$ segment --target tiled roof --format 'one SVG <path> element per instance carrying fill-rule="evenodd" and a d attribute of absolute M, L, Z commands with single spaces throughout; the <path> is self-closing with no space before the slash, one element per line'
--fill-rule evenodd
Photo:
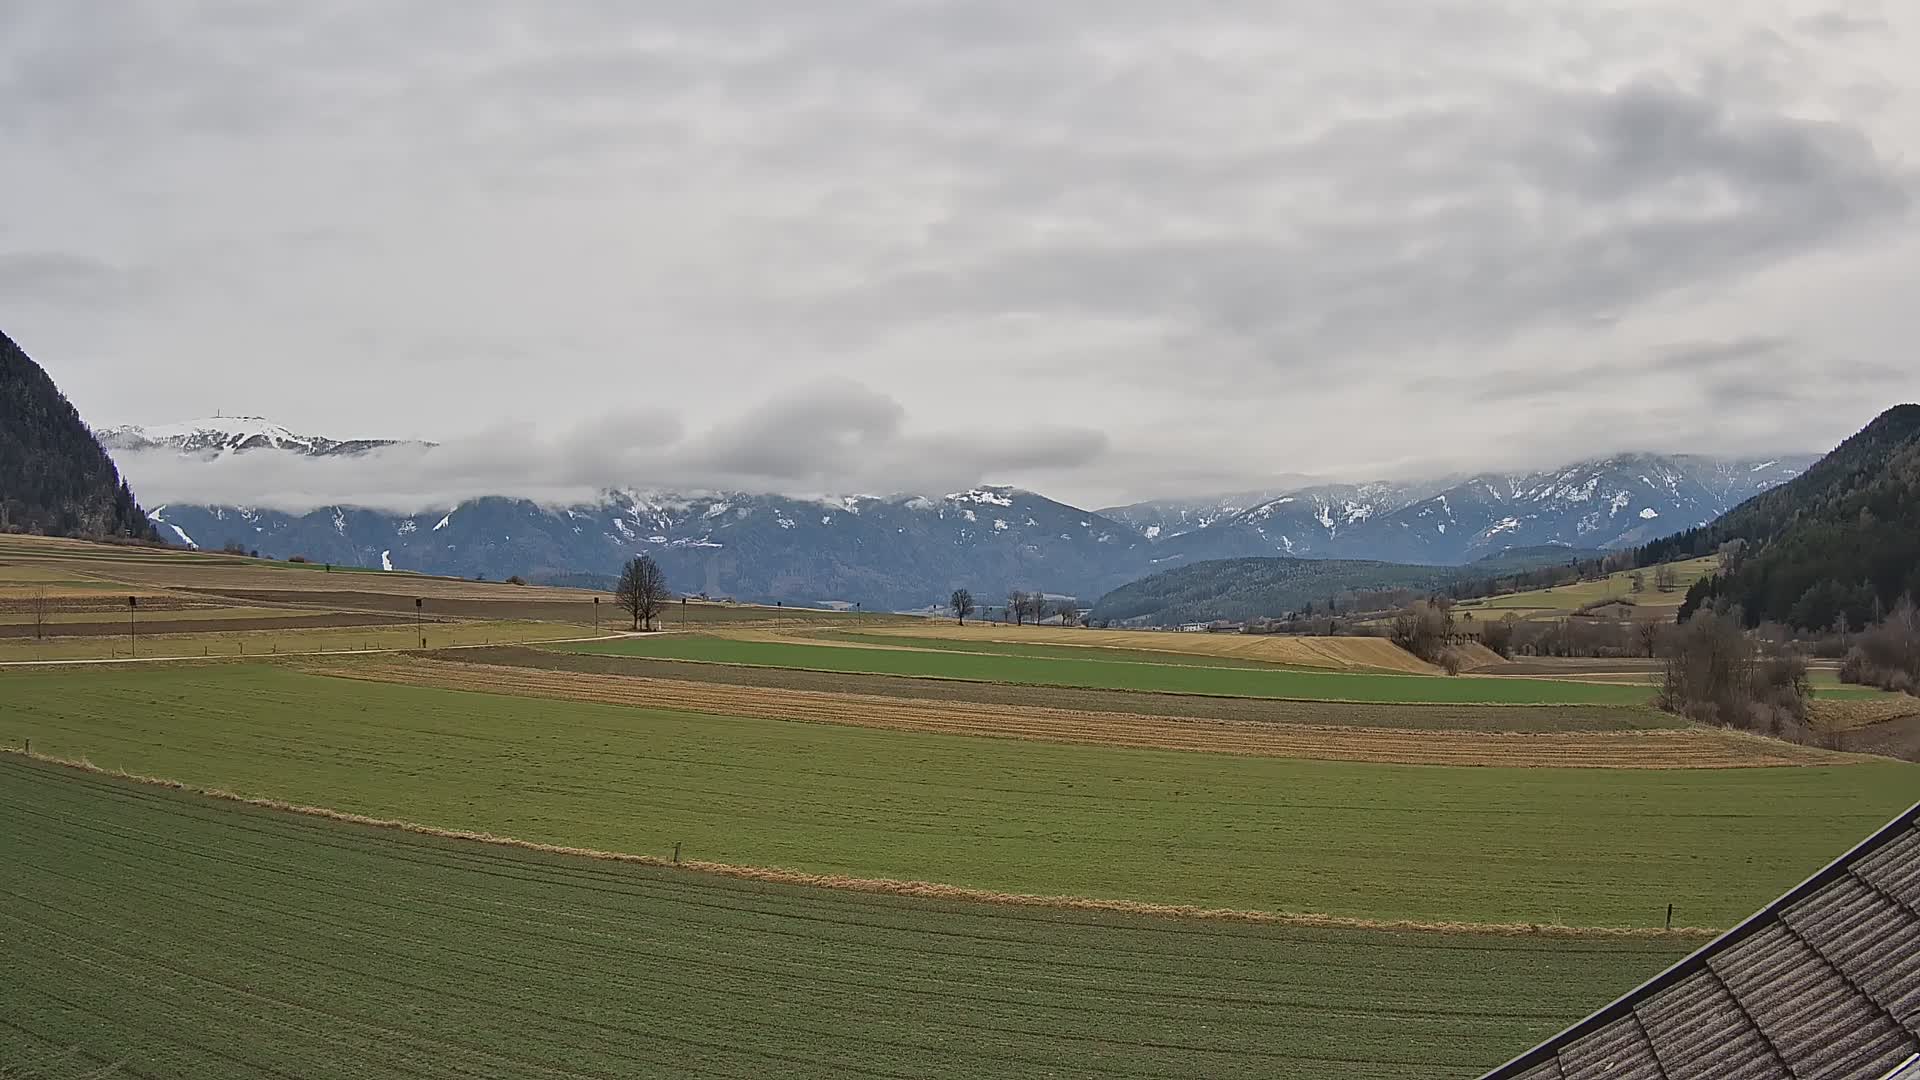
<path fill-rule="evenodd" d="M 1920 1052 L 1920 804 L 1753 917 L 1582 1022 L 1489 1074 L 1483 1080 L 1890 1080 L 1920 1075 L 1914 1059 Z"/>

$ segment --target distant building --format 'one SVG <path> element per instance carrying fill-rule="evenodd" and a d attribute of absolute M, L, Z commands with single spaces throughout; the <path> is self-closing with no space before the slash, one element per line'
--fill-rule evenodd
<path fill-rule="evenodd" d="M 1209 624 L 1205 623 L 1190 623 L 1183 624 L 1178 628 L 1180 632 L 1197 633 L 1204 633 L 1209 631 Z"/>

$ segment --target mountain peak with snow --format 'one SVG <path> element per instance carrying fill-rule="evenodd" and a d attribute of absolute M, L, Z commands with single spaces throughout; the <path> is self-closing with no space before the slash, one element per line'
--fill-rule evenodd
<path fill-rule="evenodd" d="M 133 451 L 171 450 L 185 455 L 211 456 L 244 451 L 274 450 L 312 456 L 363 453 L 370 450 L 399 444 L 401 440 L 356 439 L 343 440 L 298 433 L 261 416 L 215 416 L 158 425 L 125 425 L 101 429 L 94 434 L 108 450 Z"/>

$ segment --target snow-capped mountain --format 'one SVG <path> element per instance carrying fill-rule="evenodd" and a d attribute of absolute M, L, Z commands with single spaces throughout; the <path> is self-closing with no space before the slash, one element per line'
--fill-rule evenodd
<path fill-rule="evenodd" d="M 1168 542 L 1186 552 L 1188 561 L 1257 555 L 1358 558 L 1417 563 L 1459 564 L 1507 549 L 1554 544 L 1587 549 L 1624 547 L 1711 521 L 1745 499 L 1796 476 L 1817 458 L 1807 455 L 1755 460 L 1733 460 L 1681 455 L 1634 454 L 1580 463 L 1544 472 L 1479 474 L 1438 488 L 1384 483 L 1317 488 L 1290 493 Z"/>
<path fill-rule="evenodd" d="M 993 486 L 939 496 L 851 497 L 817 500 L 732 492 L 689 494 L 614 490 L 595 503 L 549 508 L 522 499 L 488 498 L 413 516 L 333 506 L 298 515 L 257 508 L 164 505 L 152 514 L 164 538 L 211 549 L 233 544 L 281 557 L 298 553 L 313 561 L 495 578 L 519 574 L 540 580 L 581 581 L 610 578 L 624 559 L 641 551 L 656 557 L 676 590 L 786 603 L 857 602 L 871 609 L 899 609 L 944 603 L 952 589 L 966 587 L 987 605 L 1015 587 L 1083 597 L 1088 601 L 1146 571 L 1148 541 L 1116 522 L 1016 488 Z"/>
<path fill-rule="evenodd" d="M 361 439 L 345 440 L 298 434 L 263 417 L 243 416 L 234 417 L 218 416 L 157 426 L 127 425 L 103 429 L 94 433 L 107 450 L 142 451 L 170 449 L 183 454 L 210 455 L 236 451 L 277 450 L 313 456 L 363 453 L 369 450 L 399 444 L 398 440 Z"/>
<path fill-rule="evenodd" d="M 517 498 L 482 498 L 412 516 L 339 505 L 297 515 L 262 507 L 168 504 L 149 513 L 164 539 L 212 549 L 231 544 L 281 557 L 299 553 L 316 561 L 457 575 L 603 581 L 631 554 L 645 551 L 658 557 L 676 590 L 791 603 L 856 602 L 871 608 L 907 608 L 942 602 L 953 588 L 966 587 L 987 603 L 1016 588 L 1096 598 L 1116 586 L 1164 570 L 1205 560 L 1280 555 L 1458 565 L 1511 548 L 1558 545 L 1586 549 L 1626 546 L 1710 521 L 1742 500 L 1799 474 L 1813 457 L 1739 460 L 1641 454 L 1618 456 L 1541 472 L 1493 473 L 1430 483 L 1317 484 L 1232 496 L 1158 501 L 1093 513 L 1013 487 L 988 486 L 942 495 L 803 499 L 761 494 L 612 490 L 595 501 L 555 507 Z M 342 440 L 302 435 L 260 418 L 221 417 L 160 427 L 110 429 L 100 434 L 110 449 L 167 449 L 209 459 L 226 453 L 353 454 L 394 444 L 387 440 Z"/>

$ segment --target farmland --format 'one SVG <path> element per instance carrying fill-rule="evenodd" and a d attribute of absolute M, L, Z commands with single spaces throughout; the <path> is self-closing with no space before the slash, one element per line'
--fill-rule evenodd
<path fill-rule="evenodd" d="M 1718 570 L 1720 561 L 1717 555 L 1669 563 L 1677 584 L 1670 592 L 1655 589 L 1653 568 L 1615 572 L 1593 580 L 1460 602 L 1455 609 L 1458 615 L 1472 614 L 1477 619 L 1496 619 L 1510 615 L 1523 619 L 1561 617 L 1606 601 L 1626 601 L 1633 606 L 1637 617 L 1670 620 L 1685 598 L 1686 591 L 1694 582 Z M 1632 584 L 1636 574 L 1642 582 L 1642 589 L 1636 592 Z"/>
<path fill-rule="evenodd" d="M 30 738 L 36 751 L 221 789 L 391 818 L 615 851 L 664 854 L 677 843 L 702 860 L 868 877 L 942 881 L 991 890 L 1430 921 L 1642 927 L 1670 901 L 1688 925 L 1727 925 L 1909 800 L 1915 781 L 1910 766 L 1848 758 L 1793 768 L 1662 770 L 1402 766 L 1079 745 L 805 723 L 371 683 L 255 665 L 92 671 L 80 696 L 66 673 L 9 673 L 0 684 L 10 705 L 0 742 Z M 1580 860 L 1563 858 L 1568 834 L 1584 837 Z"/>
<path fill-rule="evenodd" d="M 32 754 L 0 753 L 0 858 L 9 868 L 0 932 L 31 977 L 0 982 L 0 1076 L 456 1076 L 1086 1076 L 1469 1077 L 1601 1002 L 1756 907 L 1914 799 L 1912 766 L 1691 725 L 1651 708 L 1644 669 L 1445 678 L 1381 640 L 1008 628 L 722 604 L 673 605 L 664 635 L 629 636 L 589 592 L 0 537 L 0 743 Z M 1822 683 L 1817 707 L 1846 746 L 1906 746 L 1912 719 L 1894 700 Z M 123 662 L 125 596 L 138 595 L 142 663 Z"/>
<path fill-rule="evenodd" d="M 1646 687 L 1513 678 L 1447 678 L 1376 673 L 1200 667 L 1186 665 L 925 650 L 848 647 L 812 643 L 688 634 L 557 646 L 579 652 L 863 674 L 880 674 L 1148 692 L 1362 702 L 1529 704 L 1639 704 L 1650 696 Z"/>
<path fill-rule="evenodd" d="M 1132 1077 L 1333 1077 L 1468 1076 L 1677 956 L 1678 940 L 1388 933 L 1015 908 L 844 893 L 494 846 L 284 814 L 0 757 L 0 860 L 15 868 L 0 915 L 13 969 L 33 976 L 0 980 L 4 1064 L 22 1076 L 82 1076 L 120 1065 L 136 1076 L 611 1076 Z M 1504 975 L 1471 1001 L 1457 990 L 1492 969 Z"/>

